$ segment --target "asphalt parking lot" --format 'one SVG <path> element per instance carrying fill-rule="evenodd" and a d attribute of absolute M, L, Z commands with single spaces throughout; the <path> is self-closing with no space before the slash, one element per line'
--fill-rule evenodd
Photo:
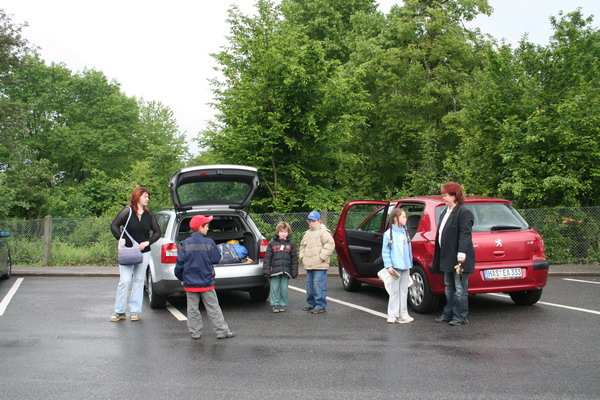
<path fill-rule="evenodd" d="M 219 341 L 209 329 L 205 329 L 202 341 L 193 341 L 187 333 L 186 322 L 177 318 L 185 315 L 185 300 L 175 299 L 171 310 L 152 310 L 146 306 L 140 322 L 108 323 L 118 277 L 53 277 L 23 276 L 0 281 L 0 398 L 14 399 L 149 398 L 158 399 L 192 397 L 222 399 L 322 398 L 327 399 L 451 398 L 478 399 L 597 399 L 600 392 L 600 353 L 597 348 L 600 329 L 600 276 L 551 277 L 539 304 L 529 307 L 516 307 L 510 299 L 501 296 L 479 295 L 470 298 L 470 325 L 456 327 L 433 323 L 436 314 L 422 315 L 412 313 L 416 322 L 405 325 L 385 323 L 386 293 L 380 289 L 365 286 L 359 293 L 344 292 L 338 278 L 330 277 L 328 313 L 313 316 L 300 310 L 304 303 L 303 278 L 291 281 L 289 312 L 277 314 L 270 313 L 268 303 L 252 303 L 245 292 L 220 293 L 220 301 L 226 319 L 237 337 Z"/>

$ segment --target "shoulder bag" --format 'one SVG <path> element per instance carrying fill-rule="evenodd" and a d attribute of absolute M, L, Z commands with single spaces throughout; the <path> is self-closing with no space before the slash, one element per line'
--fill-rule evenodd
<path fill-rule="evenodd" d="M 119 239 L 118 252 L 118 260 L 119 264 L 124 265 L 129 265 L 140 264 L 143 260 L 143 256 L 141 251 L 139 248 L 139 244 L 133 238 L 126 230 L 129 221 L 132 215 L 132 210 L 130 206 L 129 216 L 125 225 L 122 233 Z M 121 245 L 120 242 L 125 233 L 130 239 L 132 243 L 132 247 L 126 247 L 125 245 Z"/>

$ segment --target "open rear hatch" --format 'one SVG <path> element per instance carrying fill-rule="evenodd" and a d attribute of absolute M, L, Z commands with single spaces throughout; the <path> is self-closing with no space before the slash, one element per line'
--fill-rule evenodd
<path fill-rule="evenodd" d="M 190 210 L 197 206 L 203 207 L 212 206 L 227 206 L 232 209 L 244 209 L 250 201 L 258 186 L 258 178 L 257 169 L 253 167 L 234 165 L 206 165 L 185 168 L 178 171 L 171 177 L 169 187 L 174 207 L 177 212 Z"/>

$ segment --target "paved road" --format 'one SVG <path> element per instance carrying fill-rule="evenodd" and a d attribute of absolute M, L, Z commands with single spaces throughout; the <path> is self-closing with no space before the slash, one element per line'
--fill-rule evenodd
<path fill-rule="evenodd" d="M 18 281 L 20 285 L 0 319 L 0 399 L 43 399 L 183 398 L 240 399 L 387 399 L 391 398 L 482 399 L 597 399 L 600 392 L 600 357 L 598 351 L 600 328 L 600 277 L 550 278 L 540 305 L 520 308 L 504 297 L 481 295 L 470 298 L 472 323 L 461 328 L 432 323 L 433 315 L 413 315 L 417 321 L 408 325 L 388 325 L 382 317 L 331 301 L 327 314 L 313 315 L 302 312 L 304 293 L 290 289 L 290 311 L 283 314 L 270 314 L 268 303 L 251 303 L 246 293 L 224 293 L 219 296 L 226 320 L 239 336 L 228 340 L 218 340 L 207 330 L 201 342 L 188 338 L 186 323 L 179 321 L 167 310 L 151 310 L 146 305 L 141 322 L 106 322 L 112 308 L 117 277 L 25 277 L 0 282 L 0 301 L 4 300 Z M 338 279 L 330 278 L 330 297 L 380 312 L 385 311 L 387 297 L 381 289 L 367 287 L 357 293 L 344 292 Z M 185 302 L 174 300 L 174 306 L 185 314 Z M 300 289 L 305 284 L 302 278 L 291 282 Z"/>

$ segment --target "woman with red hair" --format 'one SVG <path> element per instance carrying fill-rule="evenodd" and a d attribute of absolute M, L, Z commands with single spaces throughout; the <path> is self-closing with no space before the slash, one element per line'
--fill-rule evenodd
<path fill-rule="evenodd" d="M 441 315 L 434 322 L 441 322 L 445 321 L 454 327 L 468 323 L 468 276 L 474 271 L 475 257 L 472 236 L 473 216 L 471 212 L 463 206 L 464 199 L 461 184 L 454 182 L 449 182 L 442 185 L 441 192 L 443 200 L 447 206 L 440 216 L 440 220 L 435 241 L 435 250 L 432 270 L 444 274 L 446 304 Z"/>
<path fill-rule="evenodd" d="M 130 204 L 121 210 L 112 222 L 110 227 L 113 235 L 119 242 L 121 246 L 133 247 L 133 242 L 129 239 L 130 235 L 137 244 L 143 255 L 142 263 L 130 265 L 120 265 L 120 278 L 117 290 L 114 311 L 110 318 L 110 322 L 117 322 L 126 317 L 125 310 L 128 297 L 129 298 L 130 321 L 139 321 L 143 302 L 143 288 L 145 271 L 150 259 L 150 245 L 160 239 L 160 229 L 156 219 L 147 207 L 151 195 L 145 187 L 137 187 L 131 194 Z M 128 235 L 122 235 L 121 227 L 126 230 Z M 131 296 L 128 295 L 131 285 Z"/>

